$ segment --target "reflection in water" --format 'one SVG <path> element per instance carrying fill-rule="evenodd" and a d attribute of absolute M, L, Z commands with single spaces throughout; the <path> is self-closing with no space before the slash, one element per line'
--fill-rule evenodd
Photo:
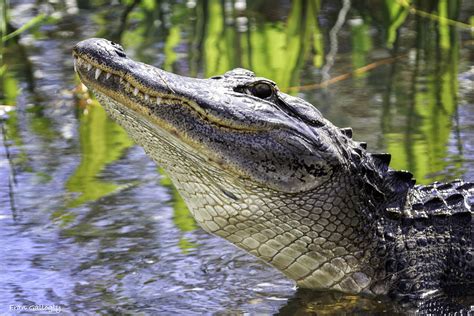
<path fill-rule="evenodd" d="M 329 40 L 330 44 L 328 53 L 325 57 L 325 64 L 321 71 L 322 73 L 322 80 L 323 84 L 329 80 L 330 80 L 330 76 L 329 72 L 333 66 L 338 49 L 338 34 L 342 26 L 345 22 L 347 13 L 350 8 L 351 1 L 347 0 L 343 0 L 342 6 L 339 12 L 337 19 L 329 33 Z M 326 87 L 326 85 L 323 86 Z"/>
<path fill-rule="evenodd" d="M 453 116 L 457 108 L 457 82 L 459 58 L 459 46 L 457 33 L 445 23 L 429 24 L 417 17 L 414 25 L 417 30 L 415 41 L 416 49 L 413 53 L 413 70 L 410 78 L 405 75 L 407 86 L 399 85 L 399 89 L 405 88 L 412 92 L 401 102 L 397 102 L 393 105 L 387 104 L 386 107 L 395 106 L 404 118 L 403 126 L 394 126 L 386 134 L 388 152 L 393 153 L 393 167 L 410 170 L 416 174 L 419 182 L 424 183 L 445 179 L 444 175 L 440 174 L 448 165 L 461 167 L 461 157 L 457 157 L 455 152 L 448 155 L 447 146 L 452 128 Z M 455 20 L 458 16 L 447 16 L 445 9 L 444 2 L 440 2 L 439 15 Z M 462 174 L 461 170 L 451 175 L 459 178 Z M 441 35 L 437 37 L 431 36 L 435 31 Z M 393 96 L 388 96 L 384 99 L 390 102 Z M 397 80 L 402 79 L 400 75 L 391 78 Z M 399 91 L 395 90 L 396 95 L 403 95 Z"/>
<path fill-rule="evenodd" d="M 131 146 L 132 142 L 123 130 L 108 119 L 104 109 L 99 106 L 98 102 L 94 101 L 93 105 L 87 107 L 85 110 L 80 112 L 79 123 L 79 137 L 82 157 L 81 162 L 78 167 L 65 184 L 67 191 L 79 195 L 67 203 L 66 208 L 71 208 L 76 207 L 88 201 L 95 201 L 113 192 L 118 189 L 118 185 L 111 183 L 107 183 L 97 178 L 106 166 L 120 158 L 126 148 Z"/>
<path fill-rule="evenodd" d="M 340 15 L 341 2 L 316 0 L 276 1 L 130 1 L 104 6 L 102 1 L 60 1 L 37 7 L 34 1 L 11 2 L 8 25 L 18 27 L 46 10 L 55 10 L 42 27 L 35 27 L 0 46 L 0 103 L 13 106 L 12 112 L 1 114 L 3 148 L 0 160 L 0 178 L 14 180 L 0 183 L 0 238 L 5 246 L 0 251 L 2 262 L 0 296 L 1 307 L 11 304 L 58 304 L 71 313 L 229 313 L 279 313 L 283 315 L 302 313 L 377 313 L 399 311 L 399 306 L 391 302 L 339 294 L 299 290 L 295 293 L 292 282 L 229 244 L 200 230 L 167 177 L 161 174 L 140 148 L 133 145 L 124 131 L 108 119 L 101 107 L 76 101 L 72 92 L 77 83 L 74 79 L 70 50 L 75 41 L 94 36 L 107 37 L 123 44 L 131 57 L 183 75 L 205 77 L 220 74 L 234 67 L 246 67 L 277 82 L 279 86 L 310 101 L 338 126 L 353 126 L 356 140 L 367 141 L 371 151 L 391 151 L 394 168 L 412 170 L 419 182 L 443 181 L 457 177 L 472 178 L 474 161 L 473 138 L 472 74 L 469 70 L 468 33 L 444 20 L 439 21 L 411 14 L 404 1 L 354 1 L 337 35 L 338 48 L 329 74 L 335 81 L 325 89 L 303 90 L 299 86 L 321 82 L 331 44 L 329 35 Z M 443 18 L 466 21 L 470 4 L 459 1 L 411 1 L 421 11 Z"/>
<path fill-rule="evenodd" d="M 190 250 L 196 248 L 197 244 L 189 240 L 183 235 L 187 232 L 191 232 L 198 228 L 194 219 L 188 210 L 183 199 L 181 197 L 178 192 L 174 187 L 170 179 L 164 174 L 161 167 L 159 171 L 162 176 L 160 183 L 171 191 L 172 195 L 171 205 L 173 209 L 173 221 L 175 225 L 183 234 L 178 243 L 183 252 L 186 253 Z"/>

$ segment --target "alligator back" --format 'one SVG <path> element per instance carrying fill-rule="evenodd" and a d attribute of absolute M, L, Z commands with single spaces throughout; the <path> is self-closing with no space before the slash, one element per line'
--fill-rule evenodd
<path fill-rule="evenodd" d="M 386 252 L 385 270 L 387 279 L 391 280 L 389 292 L 399 294 L 423 294 L 442 289 L 447 293 L 460 292 L 464 294 L 472 294 L 474 290 L 474 263 L 473 236 L 474 218 L 473 214 L 474 196 L 474 183 L 466 183 L 460 180 L 447 183 L 435 183 L 431 185 L 419 185 L 414 187 L 408 196 L 403 208 L 387 208 L 387 215 L 386 222 L 383 226 L 383 246 L 379 247 Z"/>

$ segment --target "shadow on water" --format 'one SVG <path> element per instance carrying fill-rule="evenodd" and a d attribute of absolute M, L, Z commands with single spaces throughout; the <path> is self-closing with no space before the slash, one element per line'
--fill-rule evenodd
<path fill-rule="evenodd" d="M 348 295 L 334 292 L 323 292 L 299 289 L 291 299 L 278 311 L 277 315 L 304 315 L 313 314 L 322 315 L 345 314 L 355 315 L 378 314 L 400 314 L 399 308 L 387 299 L 382 299 L 378 300 L 361 296 Z"/>
<path fill-rule="evenodd" d="M 298 289 L 294 295 L 290 298 L 286 304 L 282 306 L 276 314 L 279 315 L 306 315 L 310 314 L 325 315 L 343 314 L 356 315 L 379 315 L 383 314 L 394 315 L 440 314 L 454 314 L 454 312 L 471 305 L 473 298 L 469 297 L 452 299 L 452 298 L 440 295 L 432 298 L 419 301 L 390 299 L 386 297 L 371 298 L 370 297 L 350 295 L 337 292 L 318 291 L 303 289 Z M 438 306 L 443 306 L 445 313 L 436 312 Z M 418 310 L 433 311 L 429 312 L 419 313 Z"/>
<path fill-rule="evenodd" d="M 105 113 L 80 85 L 72 68 L 71 49 L 75 42 L 90 37 L 105 37 L 121 43 L 131 57 L 179 74 L 196 77 L 219 75 L 234 67 L 244 67 L 275 81 L 281 89 L 310 101 L 337 126 L 353 126 L 356 140 L 367 142 L 371 151 L 391 152 L 393 168 L 411 170 L 420 183 L 474 177 L 474 109 L 473 105 L 472 40 L 467 28 L 449 21 L 468 21 L 474 5 L 466 1 L 410 1 L 423 14 L 411 13 L 404 1 L 355 1 L 351 7 L 343 8 L 345 2 L 314 0 L 243 1 L 195 0 L 179 1 L 115 1 L 91 0 L 38 2 L 28 1 L 0 1 L 0 116 L 2 148 L 0 158 L 0 204 L 0 238 L 5 246 L 1 250 L 0 291 L 1 313 L 8 312 L 8 305 L 57 304 L 69 313 L 222 313 L 332 314 L 337 313 L 375 314 L 404 312 L 404 308 L 390 301 L 294 289 L 294 284 L 274 270 L 218 238 L 206 234 L 197 226 L 171 182 Z"/>

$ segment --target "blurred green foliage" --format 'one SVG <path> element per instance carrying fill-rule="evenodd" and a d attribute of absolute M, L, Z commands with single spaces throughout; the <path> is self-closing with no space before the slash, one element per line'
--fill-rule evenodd
<path fill-rule="evenodd" d="M 393 167 L 413 171 L 421 183 L 444 179 L 439 173 L 447 167 L 447 146 L 452 128 L 452 119 L 457 107 L 457 95 L 458 91 L 457 82 L 459 59 L 459 41 L 457 31 L 447 24 L 442 22 L 436 23 L 417 18 L 415 22 L 417 28 L 415 67 L 411 84 L 411 100 L 407 100 L 403 107 L 405 122 L 401 132 L 394 133 L 393 131 L 385 135 L 388 151 L 392 153 L 393 159 Z M 454 1 L 440 0 L 434 9 L 437 15 L 455 20 L 457 17 L 458 11 Z M 460 173 L 452 175 L 459 178 Z M 461 170 L 460 165 L 456 170 Z"/>
<path fill-rule="evenodd" d="M 5 35 L 2 35 L 1 40 L 3 42 L 5 42 L 25 32 L 31 28 L 37 26 L 45 20 L 46 15 L 44 14 L 39 14 L 17 29 Z M 6 30 L 6 26 L 5 28 L 1 28 L 3 29 Z"/>

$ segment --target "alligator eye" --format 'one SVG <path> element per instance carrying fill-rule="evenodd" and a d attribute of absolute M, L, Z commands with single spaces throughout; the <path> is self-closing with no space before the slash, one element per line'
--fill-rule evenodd
<path fill-rule="evenodd" d="M 273 94 L 273 87 L 270 85 L 266 83 L 256 83 L 252 88 L 252 94 L 257 97 L 264 99 L 271 97 Z"/>

